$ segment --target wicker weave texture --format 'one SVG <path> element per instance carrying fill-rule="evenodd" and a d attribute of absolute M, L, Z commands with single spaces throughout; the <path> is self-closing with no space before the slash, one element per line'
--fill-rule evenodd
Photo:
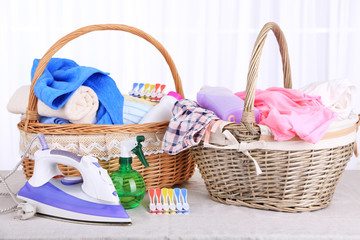
<path fill-rule="evenodd" d="M 165 153 L 157 154 L 153 154 L 145 157 L 149 165 L 146 169 L 140 161 L 139 161 L 137 157 L 133 158 L 132 168 L 142 175 L 146 184 L 146 189 L 153 188 L 158 188 L 170 187 L 188 180 L 193 175 L 195 167 L 195 163 L 190 155 L 190 151 L 184 151 L 177 155 L 169 155 Z M 114 158 L 108 161 L 99 160 L 99 164 L 111 174 L 113 172 L 119 169 L 119 160 Z M 27 179 L 28 179 L 32 176 L 34 168 L 34 161 L 26 157 L 22 165 Z M 80 176 L 80 173 L 74 168 L 63 165 L 59 165 L 59 168 L 64 175 L 69 176 Z M 184 159 L 191 159 L 191 161 L 184 161 Z"/>
<path fill-rule="evenodd" d="M 278 151 L 258 150 L 248 151 L 254 159 L 256 159 L 263 173 L 257 176 L 254 165 L 250 159 L 242 153 L 235 150 L 220 150 L 198 146 L 192 150 L 195 159 L 210 196 L 214 200 L 222 203 L 261 209 L 291 212 L 311 211 L 323 208 L 330 204 L 336 185 L 348 162 L 352 155 L 354 144 L 332 149 L 327 149 L 307 151 Z"/>
<path fill-rule="evenodd" d="M 257 161 L 263 173 L 256 176 L 256 169 L 249 157 L 236 150 L 229 150 L 210 148 L 204 148 L 202 143 L 191 150 L 197 164 L 210 196 L 214 200 L 222 203 L 268 210 L 291 212 L 311 211 L 323 208 L 330 204 L 337 183 L 354 151 L 354 143 L 343 146 L 339 142 L 339 147 L 316 150 L 299 150 L 295 151 L 269 150 L 258 149 L 249 151 L 250 155 Z M 259 141 L 261 134 L 259 128 L 255 123 L 254 108 L 255 92 L 261 54 L 268 32 L 273 31 L 278 42 L 283 64 L 284 84 L 285 88 L 291 88 L 291 75 L 289 59 L 286 41 L 282 31 L 276 23 L 267 23 L 260 32 L 255 44 L 250 63 L 247 82 L 243 117 L 241 124 L 232 124 L 225 126 L 224 131 L 228 129 L 238 142 L 252 142 Z"/>
<path fill-rule="evenodd" d="M 130 33 L 140 37 L 152 44 L 161 53 L 169 67 L 174 81 L 176 91 L 181 95 L 184 96 L 181 80 L 175 65 L 171 57 L 163 45 L 151 36 L 139 29 L 125 25 L 115 24 L 105 24 L 101 25 L 93 25 L 80 28 L 58 40 L 45 54 L 41 59 L 36 70 L 32 81 L 28 109 L 27 107 L 26 119 L 18 124 L 19 129 L 28 133 L 42 133 L 45 135 L 61 135 L 64 137 L 78 135 L 113 134 L 121 135 L 122 134 L 136 134 L 165 132 L 169 122 L 152 123 L 144 124 L 118 125 L 73 124 L 44 124 L 38 122 L 37 102 L 38 100 L 33 90 L 37 80 L 42 74 L 48 63 L 53 56 L 57 52 L 70 41 L 89 32 L 105 30 L 116 30 Z M 144 177 L 147 187 L 156 188 L 169 187 L 175 184 L 188 180 L 193 174 L 195 166 L 194 161 L 188 150 L 183 153 L 173 156 L 163 153 L 153 154 L 146 157 L 151 167 L 144 169 L 140 166 L 139 161 L 134 161 L 133 168 L 139 171 Z M 112 159 L 108 161 L 99 161 L 103 168 L 107 169 L 110 173 L 118 168 L 118 159 Z M 23 170 L 27 178 L 31 178 L 33 171 L 33 161 L 27 157 L 23 164 Z M 61 170 L 66 176 L 77 175 L 79 173 L 72 168 L 67 166 L 61 166 Z"/>

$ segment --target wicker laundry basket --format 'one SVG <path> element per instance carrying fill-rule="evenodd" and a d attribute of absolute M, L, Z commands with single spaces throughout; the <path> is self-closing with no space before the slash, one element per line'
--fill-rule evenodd
<path fill-rule="evenodd" d="M 146 139 L 143 149 L 150 167 L 145 168 L 136 157 L 132 165 L 135 170 L 139 171 L 144 178 L 147 188 L 156 188 L 169 187 L 187 180 L 193 175 L 195 164 L 189 151 L 185 151 L 177 155 L 170 155 L 161 151 L 161 142 L 169 122 L 150 123 L 146 124 L 114 125 L 74 124 L 44 124 L 38 122 L 37 103 L 38 100 L 33 91 L 36 81 L 42 74 L 52 56 L 66 44 L 72 40 L 80 36 L 93 31 L 106 30 L 118 30 L 128 32 L 144 39 L 149 42 L 158 49 L 165 59 L 170 68 L 175 85 L 176 91 L 183 96 L 182 84 L 174 63 L 172 59 L 164 47 L 156 40 L 148 34 L 138 29 L 124 25 L 114 24 L 108 24 L 104 25 L 93 25 L 81 28 L 65 36 L 55 43 L 45 54 L 40 61 L 37 68 L 32 81 L 28 107 L 25 120 L 21 121 L 18 125 L 20 132 L 20 151 L 24 152 L 30 141 L 36 134 L 43 133 L 48 143 L 50 148 L 57 149 L 66 150 L 83 155 L 91 154 L 99 159 L 100 165 L 110 173 L 118 169 L 119 165 L 118 160 L 120 153 L 120 141 L 132 137 L 139 135 L 144 135 Z M 32 176 L 34 166 L 33 155 L 40 147 L 40 143 L 35 141 L 28 157 L 23 161 L 23 171 L 28 179 Z M 71 167 L 61 165 L 60 170 L 67 176 L 79 175 L 78 171 Z"/>
<path fill-rule="evenodd" d="M 203 142 L 191 150 L 210 196 L 214 200 L 222 203 L 268 210 L 291 212 L 311 211 L 324 208 L 330 204 L 337 183 L 354 151 L 358 119 L 356 115 L 352 121 L 348 122 L 332 132 L 327 131 L 322 140 L 316 144 L 308 143 L 299 139 L 293 139 L 289 141 L 281 142 L 274 141 L 271 135 L 265 135 L 262 130 L 262 126 L 255 124 L 253 108 L 254 104 L 256 83 L 261 53 L 268 33 L 271 29 L 277 38 L 283 63 L 284 81 L 285 88 L 291 88 L 291 77 L 288 53 L 286 41 L 280 28 L 274 23 L 268 23 L 262 29 L 256 41 L 250 62 L 246 90 L 245 107 L 241 124 L 225 123 L 217 129 L 225 142 L 229 143 L 221 145 L 221 141 L 211 143 L 211 136 L 217 131 L 210 131 L 210 143 Z M 257 176 L 255 160 L 263 173 Z"/>

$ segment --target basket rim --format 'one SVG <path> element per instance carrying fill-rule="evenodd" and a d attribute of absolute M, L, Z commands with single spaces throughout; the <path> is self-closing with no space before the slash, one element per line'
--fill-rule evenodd
<path fill-rule="evenodd" d="M 47 124 L 36 122 L 26 122 L 26 120 L 23 120 L 18 123 L 18 129 L 28 133 L 38 133 L 58 135 L 85 135 L 108 134 L 135 133 L 138 134 L 145 133 L 149 133 L 166 132 L 169 122 L 169 121 L 158 122 L 154 123 L 137 124 L 117 125 L 108 125 L 86 124 Z"/>

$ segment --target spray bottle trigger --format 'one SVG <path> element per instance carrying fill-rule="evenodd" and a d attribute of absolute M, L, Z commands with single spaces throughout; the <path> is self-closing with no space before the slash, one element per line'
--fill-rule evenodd
<path fill-rule="evenodd" d="M 145 141 L 145 137 L 142 135 L 136 136 L 137 146 L 132 149 L 132 152 L 137 155 L 138 158 L 145 167 L 149 167 L 149 165 L 146 159 L 142 150 L 142 146 L 141 142 L 143 142 Z"/>

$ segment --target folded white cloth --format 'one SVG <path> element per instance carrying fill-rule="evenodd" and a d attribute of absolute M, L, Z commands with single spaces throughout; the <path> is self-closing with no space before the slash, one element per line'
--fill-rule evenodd
<path fill-rule="evenodd" d="M 62 108 L 56 110 L 52 109 L 48 106 L 39 100 L 38 101 L 38 114 L 41 116 L 53 117 L 57 117 L 69 120 L 72 123 L 96 123 L 96 113 L 98 109 L 99 105 L 98 98 L 96 94 L 91 88 L 84 86 L 80 86 L 69 99 Z M 29 96 L 30 90 L 30 85 L 26 85 L 21 87 L 15 91 L 9 102 L 7 106 L 8 111 L 12 113 L 19 114 L 25 114 L 28 103 Z"/>
<path fill-rule="evenodd" d="M 337 113 L 338 113 L 338 119 L 348 119 L 353 110 L 354 106 L 354 100 L 356 89 L 355 85 L 347 79 L 338 79 L 336 80 L 326 81 L 322 82 L 318 82 L 310 84 L 300 89 L 300 90 L 309 95 L 314 95 L 321 96 L 322 103 L 328 108 Z"/>

